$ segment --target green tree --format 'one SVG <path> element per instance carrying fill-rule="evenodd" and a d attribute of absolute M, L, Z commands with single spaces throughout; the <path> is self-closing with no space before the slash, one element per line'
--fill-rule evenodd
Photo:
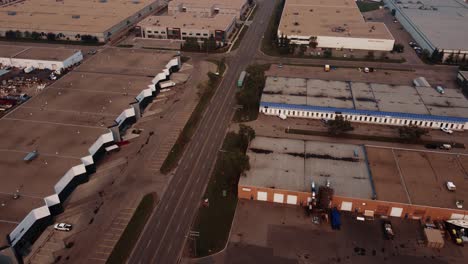
<path fill-rule="evenodd" d="M 10 39 L 16 39 L 16 32 L 15 32 L 11 30 L 7 31 L 5 33 L 5 38 Z"/>
<path fill-rule="evenodd" d="M 23 37 L 28 39 L 31 38 L 31 32 L 27 31 L 26 30 L 23 34 Z"/>
<path fill-rule="evenodd" d="M 307 50 L 307 45 L 300 45 L 299 48 L 299 53 L 302 57 L 304 55 Z"/>
<path fill-rule="evenodd" d="M 214 37 L 212 36 L 208 37 L 210 38 L 204 40 L 203 47 L 202 49 L 206 51 L 213 51 L 217 49 L 217 43 Z"/>
<path fill-rule="evenodd" d="M 309 40 L 309 47 L 313 49 L 317 48 L 318 44 L 317 39 L 317 37 L 311 37 Z"/>
<path fill-rule="evenodd" d="M 375 57 L 374 51 L 368 51 L 368 54 L 366 56 L 367 59 L 373 60 Z"/>
<path fill-rule="evenodd" d="M 414 141 L 418 140 L 424 135 L 428 134 L 428 129 L 422 128 L 415 125 L 410 125 L 408 126 L 399 127 L 398 129 L 400 138 L 403 140 L 408 141 Z"/>
<path fill-rule="evenodd" d="M 51 33 L 51 32 L 47 34 L 47 40 L 51 41 L 55 41 L 56 39 L 56 34 L 55 33 Z"/>
<path fill-rule="evenodd" d="M 249 126 L 245 126 L 247 125 L 240 124 L 239 127 L 239 135 L 241 143 L 240 145 L 240 149 L 244 152 L 246 151 L 250 142 L 255 138 L 256 134 L 254 129 Z"/>
<path fill-rule="evenodd" d="M 328 120 L 326 124 L 329 133 L 333 135 L 338 135 L 354 130 L 352 126 L 350 121 L 346 120 L 340 115 L 336 115 L 334 120 Z"/>
<path fill-rule="evenodd" d="M 41 38 L 41 34 L 35 31 L 34 30 L 31 34 L 31 38 L 34 40 L 39 40 Z"/>
<path fill-rule="evenodd" d="M 400 44 L 401 43 L 397 43 L 395 44 L 394 45 L 393 50 L 394 52 L 403 53 L 404 51 L 404 45 Z"/>
<path fill-rule="evenodd" d="M 183 45 L 182 44 L 182 49 L 186 51 L 200 51 L 200 46 L 197 39 L 198 38 L 188 37 L 185 41 Z"/>
<path fill-rule="evenodd" d="M 430 50 L 424 49 L 421 53 L 421 58 L 425 61 L 431 60 L 430 59 L 431 55 L 429 51 Z"/>
<path fill-rule="evenodd" d="M 324 54 L 324 57 L 328 58 L 332 57 L 332 50 L 330 49 L 326 49 L 323 54 Z"/>
<path fill-rule="evenodd" d="M 16 38 L 23 38 L 23 33 L 21 31 L 17 30 L 18 31 L 15 31 Z"/>

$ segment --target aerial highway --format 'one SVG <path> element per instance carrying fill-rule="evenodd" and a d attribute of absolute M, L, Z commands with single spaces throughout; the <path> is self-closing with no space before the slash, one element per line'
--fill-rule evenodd
<path fill-rule="evenodd" d="M 179 165 L 160 202 L 148 221 L 137 244 L 127 263 L 177 263 L 180 258 L 186 237 L 198 210 L 201 200 L 210 177 L 210 172 L 215 162 L 217 154 L 221 146 L 228 126 L 234 113 L 236 84 L 237 79 L 242 70 L 252 63 L 268 24 L 269 19 L 273 12 L 276 1 L 258 1 L 258 9 L 253 21 L 234 55 L 229 58 L 227 62 L 228 68 L 216 92 L 207 108 L 201 121 L 196 130 L 192 139 L 180 161 Z"/>

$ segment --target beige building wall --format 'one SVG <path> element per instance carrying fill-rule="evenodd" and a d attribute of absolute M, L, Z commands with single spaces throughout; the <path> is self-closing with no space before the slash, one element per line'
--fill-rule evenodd
<path fill-rule="evenodd" d="M 363 214 L 365 210 L 372 211 L 377 215 L 391 216 L 412 219 L 420 219 L 424 220 L 428 219 L 435 220 L 460 219 L 468 219 L 468 211 L 464 210 L 416 205 L 376 200 L 354 198 L 338 196 L 334 196 L 332 202 L 332 207 L 336 207 L 341 210 L 344 202 L 348 205 L 351 203 L 351 211 Z M 305 206 L 312 193 L 277 189 L 257 187 L 253 186 L 244 186 L 238 185 L 238 199 L 262 200 L 266 198 L 265 202 L 275 202 L 276 196 L 276 203 L 280 203 L 279 201 L 283 196 L 283 204 L 292 204 Z M 295 199 L 297 203 L 290 203 L 294 201 Z"/>

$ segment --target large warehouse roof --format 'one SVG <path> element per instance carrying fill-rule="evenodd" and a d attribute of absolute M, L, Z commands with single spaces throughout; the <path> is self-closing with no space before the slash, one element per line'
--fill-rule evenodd
<path fill-rule="evenodd" d="M 468 50 L 468 4 L 462 0 L 421 0 L 417 1 L 405 0 L 400 0 L 398 4 L 388 1 L 392 5 L 396 8 L 403 18 L 407 20 L 401 23 L 410 23 L 412 27 L 418 34 L 422 35 L 431 47 L 447 50 Z"/>
<path fill-rule="evenodd" d="M 365 22 L 354 0 L 332 0 L 328 1 L 322 0 L 286 0 L 278 30 L 279 34 L 283 34 L 289 36 L 293 35 L 312 36 L 326 36 L 358 38 L 393 39 L 393 37 L 386 27 L 384 23 Z"/>
<path fill-rule="evenodd" d="M 227 15 L 219 14 L 213 17 L 200 17 L 196 15 L 188 13 L 179 13 L 172 16 L 151 16 L 145 19 L 138 24 L 142 27 L 149 27 L 153 26 L 158 27 L 168 27 L 186 29 L 210 29 L 214 30 L 216 29 L 223 30 L 230 26 L 234 22 L 235 16 L 233 15 Z"/>
<path fill-rule="evenodd" d="M 312 180 L 318 185 L 323 185 L 329 180 L 337 195 L 369 199 L 373 196 L 369 172 L 366 163 L 365 154 L 361 146 L 354 145 L 327 143 L 323 142 L 263 137 L 256 137 L 251 143 L 248 152 L 250 163 L 250 168 L 245 177 L 240 178 L 239 185 L 260 187 L 305 192 L 310 192 Z"/>
<path fill-rule="evenodd" d="M 71 32 L 87 32 L 102 33 L 127 18 L 133 15 L 140 10 L 154 2 L 153 0 L 141 0 L 137 1 L 129 0 L 100 1 L 92 0 L 68 1 L 47 0 L 27 0 L 14 4 L 0 7 L 0 28 L 3 30 L 11 30 L 47 32 L 56 32 L 60 31 Z"/>
<path fill-rule="evenodd" d="M 33 47 L 22 47 L 7 45 L 0 45 L 0 57 L 7 58 L 27 59 L 34 60 L 62 61 L 70 57 L 77 52 L 79 52 L 79 50 L 63 48 L 58 49 L 58 48 Z"/>
<path fill-rule="evenodd" d="M 445 89 L 445 94 L 441 95 L 433 87 L 416 87 L 401 85 L 393 85 L 372 83 L 350 82 L 298 78 L 274 77 L 267 77 L 261 100 L 262 105 L 275 104 L 280 104 L 284 106 L 304 108 L 326 108 L 330 111 L 343 111 L 359 112 L 363 114 L 398 115 L 405 115 L 418 116 L 431 119 L 439 118 L 444 120 L 451 119 L 466 122 L 468 115 L 467 100 L 459 90 L 453 89 Z"/>
<path fill-rule="evenodd" d="M 185 7 L 205 7 L 210 8 L 214 6 L 215 7 L 234 8 L 238 8 L 240 9 L 246 2 L 246 0 L 215 0 L 217 1 L 209 0 L 174 0 L 169 2 L 169 8 L 170 10 L 172 6 L 176 6 L 181 5 Z"/>

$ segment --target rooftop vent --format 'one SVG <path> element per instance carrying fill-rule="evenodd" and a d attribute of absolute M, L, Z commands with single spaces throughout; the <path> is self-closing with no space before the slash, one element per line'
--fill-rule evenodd
<path fill-rule="evenodd" d="M 132 0 L 132 3 L 134 4 L 138 4 L 141 2 L 138 0 Z"/>
<path fill-rule="evenodd" d="M 106 3 L 108 1 L 106 0 L 99 0 L 100 3 Z"/>
<path fill-rule="evenodd" d="M 14 16 L 18 13 L 15 11 L 9 11 L 7 12 L 9 16 Z"/>
<path fill-rule="evenodd" d="M 75 19 L 80 19 L 80 15 L 72 15 L 72 18 Z"/>
<path fill-rule="evenodd" d="M 293 15 L 299 15 L 299 13 L 298 12 L 294 12 Z"/>

